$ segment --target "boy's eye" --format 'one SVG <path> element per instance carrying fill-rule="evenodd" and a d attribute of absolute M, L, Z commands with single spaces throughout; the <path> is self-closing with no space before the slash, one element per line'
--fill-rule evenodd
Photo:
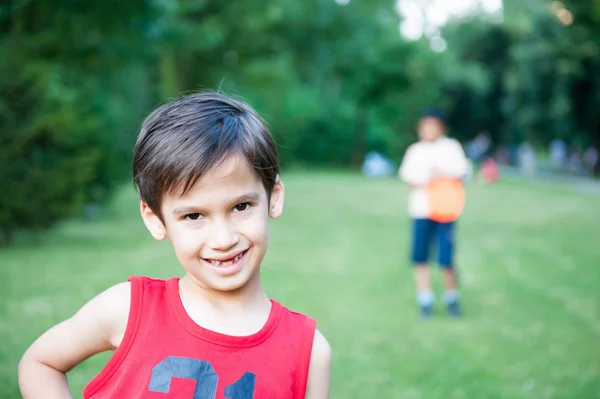
<path fill-rule="evenodd" d="M 192 221 L 196 221 L 202 218 L 202 215 L 199 213 L 189 213 L 191 214 L 186 214 L 184 217 L 185 220 Z"/>
<path fill-rule="evenodd" d="M 249 209 L 251 205 L 248 203 L 240 203 L 234 207 L 234 210 L 238 212 L 243 212 L 248 210 Z"/>

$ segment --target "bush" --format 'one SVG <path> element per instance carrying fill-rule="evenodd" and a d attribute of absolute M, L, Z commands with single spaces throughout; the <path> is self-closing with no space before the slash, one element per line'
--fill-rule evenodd
<path fill-rule="evenodd" d="M 22 228 L 37 229 L 48 227 L 60 219 L 77 213 L 85 202 L 87 185 L 95 175 L 100 157 L 99 140 L 94 137 L 94 118 L 81 113 L 80 98 L 62 87 L 59 70 L 21 60 L 13 52 L 12 57 L 3 57 L 5 62 L 0 63 L 0 76 L 11 76 L 11 79 L 0 79 L 0 188 L 0 245 L 9 243 L 15 231 Z"/>

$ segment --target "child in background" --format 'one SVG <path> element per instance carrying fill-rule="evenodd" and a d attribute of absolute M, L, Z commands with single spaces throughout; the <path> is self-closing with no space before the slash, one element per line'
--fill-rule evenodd
<path fill-rule="evenodd" d="M 483 183 L 488 184 L 492 184 L 497 182 L 499 177 L 499 168 L 497 162 L 492 158 L 488 156 L 483 163 L 479 173 L 479 178 Z"/>
<path fill-rule="evenodd" d="M 115 351 L 105 368 L 84 388 L 83 397 L 125 399 L 143 398 L 214 399 L 325 399 L 329 397 L 331 349 L 312 318 L 291 311 L 266 295 L 260 279 L 260 266 L 267 249 L 269 218 L 279 218 L 283 210 L 284 187 L 280 177 L 276 144 L 261 118 L 250 106 L 221 94 L 201 93 L 180 98 L 156 109 L 144 122 L 134 150 L 133 175 L 139 192 L 141 216 L 151 235 L 157 240 L 168 239 L 186 275 L 165 280 L 137 277 L 111 287 L 88 302 L 73 316 L 45 332 L 25 353 L 19 365 L 19 383 L 24 399 L 71 399 L 66 373 L 91 355 L 110 350 Z"/>
<path fill-rule="evenodd" d="M 453 316 L 461 316 L 459 302 L 456 269 L 454 263 L 455 221 L 441 221 L 432 220 L 427 185 L 439 178 L 451 178 L 459 181 L 468 174 L 468 162 L 461 145 L 457 141 L 446 136 L 446 122 L 442 111 L 430 110 L 423 114 L 418 124 L 419 141 L 408 148 L 398 171 L 398 177 L 410 186 L 409 203 L 409 213 L 413 221 L 411 260 L 415 267 L 415 277 L 417 289 L 417 301 L 420 307 L 422 317 L 427 318 L 433 315 L 435 298 L 432 289 L 430 273 L 428 265 L 430 245 L 435 238 L 438 245 L 438 262 L 444 272 L 445 302 L 449 314 Z"/>

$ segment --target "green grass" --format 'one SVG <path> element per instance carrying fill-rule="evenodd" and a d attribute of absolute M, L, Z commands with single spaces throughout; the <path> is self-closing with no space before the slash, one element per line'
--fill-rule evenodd
<path fill-rule="evenodd" d="M 282 218 L 272 223 L 271 246 L 262 268 L 266 292 L 289 307 L 315 317 L 334 350 L 332 398 L 405 398 L 409 399 L 464 398 L 552 398 L 579 399 L 600 398 L 600 198 L 564 189 L 513 182 L 487 187 L 471 184 L 468 188 L 468 206 L 460 222 L 458 255 L 466 319 L 450 320 L 440 311 L 434 321 L 422 322 L 417 317 L 411 271 L 407 263 L 410 221 L 406 218 L 406 189 L 394 180 L 371 181 L 346 173 L 310 173 L 286 174 L 286 208 Z M 96 222 L 69 221 L 48 234 L 42 246 L 22 244 L 0 251 L 0 398 L 17 398 L 16 367 L 20 357 L 30 343 L 48 327 L 71 315 L 79 306 L 101 290 L 134 274 L 165 278 L 182 272 L 168 244 L 154 242 L 143 227 L 132 190 L 124 190 L 103 218 Z M 71 388 L 78 398 L 82 387 L 99 371 L 110 354 L 102 354 L 77 367 L 70 375 Z M 436 286 L 439 293 L 440 280 L 436 272 Z"/>

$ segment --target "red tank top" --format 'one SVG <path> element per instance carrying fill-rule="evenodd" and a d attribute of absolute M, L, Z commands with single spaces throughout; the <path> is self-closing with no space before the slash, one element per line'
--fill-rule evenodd
<path fill-rule="evenodd" d="M 305 394 L 308 370 L 316 322 L 311 318 L 289 310 L 273 300 L 270 314 L 263 328 L 253 335 L 241 337 L 229 336 L 205 329 L 196 324 L 187 314 L 180 299 L 177 278 L 159 280 L 142 277 L 131 277 L 131 307 L 127 327 L 122 342 L 103 370 L 83 389 L 83 398 L 91 399 L 303 399 Z"/>

